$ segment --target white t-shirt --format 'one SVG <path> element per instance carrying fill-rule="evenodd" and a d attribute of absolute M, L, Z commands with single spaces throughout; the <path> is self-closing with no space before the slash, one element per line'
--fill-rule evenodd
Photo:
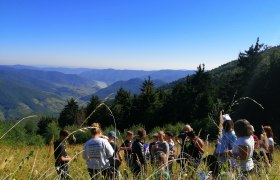
<path fill-rule="evenodd" d="M 249 155 L 248 159 L 244 160 L 240 160 L 239 162 L 240 168 L 242 171 L 249 171 L 253 169 L 254 167 L 253 158 L 252 160 L 253 155 L 254 145 L 254 138 L 251 136 L 244 136 L 246 137 L 241 137 L 237 138 L 237 140 L 233 149 L 233 153 L 236 154 L 240 154 L 238 146 L 245 146 L 249 148 Z"/>
<path fill-rule="evenodd" d="M 84 146 L 83 157 L 86 161 L 87 165 L 89 169 L 104 169 L 109 167 L 110 166 L 109 161 L 108 159 L 113 156 L 114 152 L 113 148 L 112 147 L 106 139 L 100 138 L 95 138 L 87 141 Z"/>
<path fill-rule="evenodd" d="M 269 146 L 273 146 L 274 148 L 274 141 L 272 137 L 271 137 L 266 140 L 268 140 L 268 144 Z M 262 146 L 261 151 L 265 151 L 263 152 L 269 153 L 269 151 L 268 151 L 264 148 Z M 262 144 L 264 144 L 264 141 L 262 141 Z"/>

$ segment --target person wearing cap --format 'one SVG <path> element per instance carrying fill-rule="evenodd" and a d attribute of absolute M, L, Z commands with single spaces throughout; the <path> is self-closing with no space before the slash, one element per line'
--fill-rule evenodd
<path fill-rule="evenodd" d="M 173 133 L 172 133 L 168 131 L 169 132 L 165 132 L 165 139 L 169 146 L 169 150 L 168 165 L 168 170 L 171 175 L 173 172 L 172 165 L 173 167 L 173 161 L 175 158 L 175 144 L 172 138 L 173 138 Z"/>
<path fill-rule="evenodd" d="M 228 156 L 227 158 L 227 154 L 226 152 L 233 149 L 234 146 L 237 139 L 237 137 L 235 134 L 234 128 L 234 124 L 232 120 L 228 114 L 226 114 L 222 116 L 223 118 L 223 127 L 222 136 L 218 143 L 215 151 L 215 155 L 216 155 L 219 162 L 223 164 L 224 163 L 226 163 L 229 158 Z M 235 160 L 231 159 L 230 158 L 231 166 L 232 167 L 234 167 L 236 163 L 235 164 Z"/>
<path fill-rule="evenodd" d="M 127 138 L 122 144 L 120 147 L 121 148 L 119 149 L 124 151 L 124 156 L 126 163 L 127 167 L 130 167 L 131 155 L 132 149 L 132 145 L 134 133 L 131 131 L 127 131 Z"/>
<path fill-rule="evenodd" d="M 119 147 L 117 146 L 116 141 L 118 139 L 116 135 L 115 131 L 110 131 L 108 134 L 108 141 L 112 147 L 114 151 L 113 158 L 114 156 L 114 168 L 117 169 L 118 169 L 121 163 L 122 159 L 119 151 Z"/>

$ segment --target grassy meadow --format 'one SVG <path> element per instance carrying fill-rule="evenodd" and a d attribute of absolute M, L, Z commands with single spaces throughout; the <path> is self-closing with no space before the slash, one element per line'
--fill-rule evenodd
<path fill-rule="evenodd" d="M 50 150 L 50 146 L 25 146 L 17 147 L 9 146 L 3 145 L 5 146 L 0 146 L 0 157 L 1 161 L 0 166 L 0 179 L 59 179 L 56 173 L 54 166 L 53 147 L 51 147 L 51 153 Z M 78 154 L 82 151 L 83 145 L 67 145 L 67 152 L 73 158 L 76 154 L 76 158 L 69 163 L 70 176 L 74 179 L 89 179 L 89 175 L 88 175 L 85 162 L 83 159 L 81 154 Z M 269 171 L 268 176 L 265 175 L 265 168 L 261 167 L 259 172 L 257 175 L 253 175 L 252 179 L 280 179 L 280 150 L 276 148 L 274 155 L 274 162 L 272 167 Z M 178 163 L 174 162 L 173 166 L 173 170 L 174 174 L 170 177 L 173 179 L 200 179 L 198 173 L 206 172 L 206 165 L 202 163 L 196 171 L 196 175 L 191 176 L 195 170 L 191 171 L 187 174 L 181 171 Z M 154 179 L 152 174 L 157 171 L 148 164 L 148 168 L 146 176 L 141 176 L 140 179 Z M 126 167 L 125 162 L 123 162 L 120 169 L 121 174 L 126 174 L 128 175 L 128 179 L 132 179 L 132 175 L 128 168 Z M 205 155 L 212 154 L 213 150 L 213 146 L 211 143 L 207 148 Z M 127 179 L 127 178 L 121 177 L 121 179 Z M 225 177 L 221 179 L 230 179 Z M 179 145 L 176 145 L 178 150 Z"/>

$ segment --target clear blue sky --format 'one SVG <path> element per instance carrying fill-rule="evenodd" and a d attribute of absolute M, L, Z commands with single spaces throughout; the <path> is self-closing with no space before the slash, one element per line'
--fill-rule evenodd
<path fill-rule="evenodd" d="M 280 45 L 280 1 L 276 0 L 158 0 L 0 0 L 0 64 L 15 64 L 82 67 L 112 68 L 123 69 L 195 69 L 199 63 L 205 63 L 207 69 L 211 69 L 229 61 L 237 58 L 239 52 L 246 49 L 260 37 L 260 41 L 269 45 Z"/>

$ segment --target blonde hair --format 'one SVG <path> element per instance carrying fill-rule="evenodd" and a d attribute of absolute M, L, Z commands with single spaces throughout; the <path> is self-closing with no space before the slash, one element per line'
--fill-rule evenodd
<path fill-rule="evenodd" d="M 101 133 L 101 131 L 100 124 L 98 123 L 93 123 L 91 126 L 91 134 L 93 135 L 97 135 L 95 134 Z"/>
<path fill-rule="evenodd" d="M 156 156 L 156 161 L 158 165 L 166 165 L 167 163 L 167 156 L 164 152 L 160 151 L 158 152 L 157 152 L 155 156 Z"/>
<path fill-rule="evenodd" d="M 158 136 L 164 136 L 165 135 L 164 131 L 159 131 L 158 134 Z"/>

